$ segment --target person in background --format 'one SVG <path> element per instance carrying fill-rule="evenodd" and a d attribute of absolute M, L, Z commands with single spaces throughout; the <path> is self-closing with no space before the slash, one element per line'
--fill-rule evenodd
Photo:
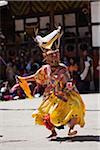
<path fill-rule="evenodd" d="M 72 79 L 73 78 L 75 80 L 77 80 L 77 75 L 78 67 L 77 63 L 76 63 L 74 58 L 70 58 L 69 63 L 70 63 L 68 68 L 70 73 Z"/>
<path fill-rule="evenodd" d="M 79 68 L 80 72 L 80 76 L 81 82 L 79 83 L 81 83 L 79 91 L 82 93 L 86 93 L 90 92 L 90 88 L 93 89 L 93 59 L 89 56 L 88 52 L 88 48 L 87 44 L 83 44 L 79 46 L 81 47 L 80 48 L 82 51 L 82 57 L 80 59 L 80 64 Z"/>
<path fill-rule="evenodd" d="M 15 80 L 14 76 L 15 78 L 15 71 L 12 63 L 10 62 L 7 64 L 6 73 L 7 80 L 11 86 L 14 84 Z"/>
<path fill-rule="evenodd" d="M 75 58 L 75 52 L 74 47 L 71 43 L 70 45 L 68 45 L 66 50 L 64 51 L 64 55 L 67 59 L 69 63 L 70 58 Z"/>
<path fill-rule="evenodd" d="M 94 75 L 94 82 L 95 88 L 95 92 L 99 92 L 99 85 L 100 81 L 99 83 L 100 70 L 100 66 L 99 53 L 99 49 L 94 49 L 93 52 L 93 61 Z"/>
<path fill-rule="evenodd" d="M 18 83 L 14 85 L 10 90 L 10 94 L 11 94 L 13 99 L 15 100 L 18 99 L 22 99 L 26 98 L 26 97 L 23 90 L 21 89 L 19 84 Z"/>
<path fill-rule="evenodd" d="M 5 80 L 5 77 L 7 64 L 1 55 L 0 58 L 0 80 Z"/>
<path fill-rule="evenodd" d="M 6 56 L 6 46 L 5 41 L 6 43 L 6 38 L 0 30 L 0 80 L 4 80 L 5 82 L 5 73 L 6 75 L 5 71 L 6 73 L 6 68 L 7 64 L 6 63 L 6 58 L 5 60 Z"/>
<path fill-rule="evenodd" d="M 0 99 L 3 100 L 12 100 L 13 98 L 11 94 L 10 93 L 10 87 L 8 81 L 5 82 L 4 81 L 0 90 Z"/>

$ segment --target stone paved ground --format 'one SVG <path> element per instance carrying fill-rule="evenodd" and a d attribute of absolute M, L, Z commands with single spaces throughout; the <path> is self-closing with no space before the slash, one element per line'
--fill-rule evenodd
<path fill-rule="evenodd" d="M 90 94 L 86 95 L 82 95 L 83 98 L 86 106 L 86 118 L 85 116 L 86 123 L 84 128 L 79 128 L 77 125 L 76 129 L 78 129 L 78 133 L 76 137 L 71 138 L 67 136 L 68 127 L 65 127 L 65 130 L 62 130 L 58 131 L 57 129 L 58 134 L 58 138 L 54 141 L 50 141 L 45 137 L 49 135 L 49 131 L 43 127 L 42 126 L 34 125 L 33 119 L 31 117 L 33 110 L 37 108 L 41 102 L 42 97 L 33 99 L 33 101 L 27 100 L 21 100 L 4 102 L 0 102 L 0 150 L 78 150 L 76 149 L 83 150 L 90 150 L 88 149 L 95 150 L 99 150 L 100 148 L 100 118 L 99 120 L 100 112 L 100 101 L 99 103 L 100 98 L 100 94 Z"/>

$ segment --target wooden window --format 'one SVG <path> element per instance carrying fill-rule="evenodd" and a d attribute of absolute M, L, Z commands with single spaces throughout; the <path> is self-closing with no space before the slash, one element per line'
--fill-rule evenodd
<path fill-rule="evenodd" d="M 51 22 L 50 21 L 50 20 L 49 16 L 43 16 L 45 17 L 40 17 L 40 29 L 46 29 L 46 25 Z"/>
<path fill-rule="evenodd" d="M 91 2 L 91 17 L 92 31 L 92 46 L 95 47 L 100 47 L 100 39 L 99 41 L 100 37 L 100 2 L 94 1 L 95 2 Z"/>
<path fill-rule="evenodd" d="M 60 25 L 63 26 L 63 22 L 62 15 L 55 15 L 54 18 L 54 24 L 58 26 Z"/>
<path fill-rule="evenodd" d="M 24 31 L 24 20 L 22 19 L 16 19 L 15 22 L 15 31 Z"/>
<path fill-rule="evenodd" d="M 79 34 L 81 37 L 85 37 L 86 33 L 89 32 L 88 29 L 89 31 L 88 26 L 84 26 L 86 27 L 79 27 Z"/>
<path fill-rule="evenodd" d="M 71 14 L 65 14 L 64 17 L 65 26 L 75 26 L 76 25 L 75 20 L 75 14 L 73 13 Z"/>
<path fill-rule="evenodd" d="M 38 19 L 36 18 L 27 18 L 26 21 L 26 23 L 37 23 L 38 21 Z"/>
<path fill-rule="evenodd" d="M 91 2 L 91 22 L 93 23 L 100 22 L 100 1 L 98 2 Z"/>
<path fill-rule="evenodd" d="M 96 25 L 92 26 L 92 46 L 95 47 L 100 47 L 100 25 Z"/>

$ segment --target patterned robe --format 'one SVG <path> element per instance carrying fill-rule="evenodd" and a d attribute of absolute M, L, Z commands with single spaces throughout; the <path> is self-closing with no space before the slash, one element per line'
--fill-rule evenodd
<path fill-rule="evenodd" d="M 84 120 L 85 110 L 85 106 L 81 98 L 74 85 L 70 84 L 73 82 L 69 82 L 70 80 L 70 76 L 68 70 L 66 66 L 62 64 L 59 64 L 59 65 L 56 69 L 52 71 L 50 66 L 49 65 L 45 65 L 37 71 L 35 75 L 34 76 L 36 82 L 43 85 L 46 85 L 46 88 L 43 95 L 43 101 L 39 108 L 37 112 L 33 112 L 32 117 L 35 118 L 35 122 L 38 124 L 43 125 L 44 119 L 47 114 L 51 115 L 50 116 L 50 121 L 54 126 L 58 126 L 65 125 L 72 119 L 70 118 L 77 118 L 77 120 L 76 124 L 78 124 L 82 127 L 83 127 L 85 123 Z"/>

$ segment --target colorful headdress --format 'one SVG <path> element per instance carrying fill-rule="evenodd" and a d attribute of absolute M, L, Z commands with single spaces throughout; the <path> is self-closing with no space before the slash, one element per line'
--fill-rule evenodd
<path fill-rule="evenodd" d="M 36 36 L 35 40 L 38 44 L 41 49 L 42 49 L 44 57 L 44 60 L 51 65 L 54 66 L 59 64 L 60 60 L 59 48 L 60 44 L 60 39 L 62 35 L 61 31 L 61 27 L 59 26 L 58 28 L 49 34 L 44 37 L 42 37 L 39 35 Z M 53 50 L 52 47 L 54 43 L 57 39 L 58 41 L 58 42 L 56 46 L 56 50 Z"/>
<path fill-rule="evenodd" d="M 44 37 L 42 37 L 39 35 L 36 36 L 35 40 L 38 44 L 40 48 L 47 49 L 45 50 L 51 49 L 54 42 L 61 37 L 61 27 L 59 26 L 58 28 L 49 34 Z"/>

